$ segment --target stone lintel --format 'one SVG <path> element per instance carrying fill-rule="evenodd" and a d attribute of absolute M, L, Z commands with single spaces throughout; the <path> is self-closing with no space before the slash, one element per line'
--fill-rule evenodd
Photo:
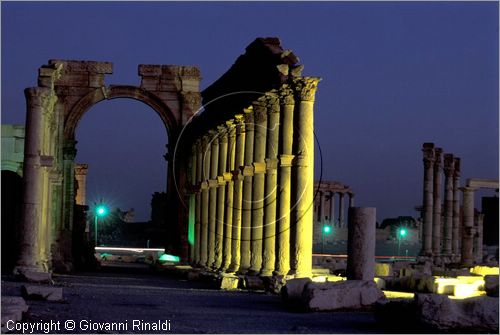
<path fill-rule="evenodd" d="M 473 189 L 481 188 L 498 189 L 499 187 L 499 181 L 495 179 L 486 179 L 472 178 L 468 178 L 466 182 L 466 186 L 468 187 L 475 188 Z"/>

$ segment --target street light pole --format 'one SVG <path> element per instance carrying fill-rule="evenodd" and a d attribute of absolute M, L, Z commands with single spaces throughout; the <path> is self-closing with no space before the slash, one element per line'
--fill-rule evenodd
<path fill-rule="evenodd" d="M 95 247 L 99 246 L 97 244 L 97 232 L 98 220 L 98 216 L 96 212 L 95 214 L 95 235 L 94 233 L 95 237 L 94 235 L 95 239 Z"/>

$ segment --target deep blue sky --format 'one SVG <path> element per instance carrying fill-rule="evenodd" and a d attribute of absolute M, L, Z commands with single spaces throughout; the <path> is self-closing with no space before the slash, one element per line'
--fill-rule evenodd
<path fill-rule="evenodd" d="M 414 206 L 421 203 L 423 174 L 421 148 L 422 142 L 431 141 L 462 158 L 462 181 L 469 177 L 498 178 L 498 114 L 498 2 L 403 2 L 237 3 L 173 3 L 165 2 L 133 3 L 129 2 L 53 3 L 2 2 L 2 88 L 2 123 L 25 123 L 24 87 L 36 86 L 37 69 L 51 58 L 110 61 L 114 63 L 114 74 L 107 78 L 106 84 L 139 84 L 137 64 L 165 64 L 198 65 L 203 73 L 202 88 L 206 87 L 226 71 L 251 41 L 258 37 L 278 36 L 285 48 L 293 50 L 305 66 L 303 74 L 323 77 L 316 96 L 315 128 L 323 153 L 323 178 L 340 181 L 351 186 L 356 194 L 356 206 L 377 206 L 379 220 L 400 215 L 415 215 Z M 89 163 L 88 196 L 90 201 L 103 197 L 122 209 L 135 207 L 138 219 L 149 219 L 150 194 L 164 189 L 166 169 L 162 156 L 165 152 L 166 134 L 159 117 L 144 104 L 129 100 L 115 100 L 98 104 L 85 115 L 77 130 L 77 161 Z"/>

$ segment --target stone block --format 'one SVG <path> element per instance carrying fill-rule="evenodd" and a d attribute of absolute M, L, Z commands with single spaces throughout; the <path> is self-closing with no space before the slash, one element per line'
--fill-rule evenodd
<path fill-rule="evenodd" d="M 480 276 L 491 275 L 499 275 L 499 267 L 480 266 L 476 266 L 472 268 L 471 267 L 470 272 L 473 274 L 482 275 Z"/>
<path fill-rule="evenodd" d="M 499 275 L 487 275 L 484 277 L 485 285 L 484 283 L 484 288 L 486 292 L 487 295 L 493 297 L 499 297 Z"/>
<path fill-rule="evenodd" d="M 113 71 L 113 64 L 110 62 L 88 61 L 74 61 L 51 59 L 53 60 L 49 60 L 49 64 L 63 64 L 63 69 L 65 73 L 72 72 L 86 72 L 106 74 L 111 74 Z"/>
<path fill-rule="evenodd" d="M 149 77 L 154 76 L 160 76 L 162 72 L 161 65 L 152 65 L 140 64 L 138 67 L 138 75 L 141 76 Z"/>
<path fill-rule="evenodd" d="M 284 302 L 288 303 L 292 303 L 300 301 L 304 289 L 307 284 L 312 282 L 310 278 L 294 278 L 296 279 L 291 279 L 287 281 L 285 286 L 281 289 L 281 297 Z"/>
<path fill-rule="evenodd" d="M 265 290 L 264 282 L 263 281 L 261 277 L 250 275 L 248 275 L 244 277 L 244 287 L 249 290 Z"/>
<path fill-rule="evenodd" d="M 29 285 L 22 285 L 21 290 L 22 296 L 27 299 L 36 300 L 59 301 L 63 301 L 63 291 L 62 287 L 47 286 Z"/>
<path fill-rule="evenodd" d="M 198 92 L 200 91 L 199 86 L 199 79 L 187 79 L 183 78 L 181 82 L 182 82 L 182 91 L 189 92 Z"/>
<path fill-rule="evenodd" d="M 221 282 L 220 287 L 222 290 L 234 290 L 238 289 L 239 279 L 237 276 L 233 275 L 226 275 L 221 278 Z"/>
<path fill-rule="evenodd" d="M 104 80 L 104 76 L 102 75 L 90 75 L 89 78 L 89 87 L 93 87 L 96 88 L 100 87 L 105 86 Z"/>
<path fill-rule="evenodd" d="M 28 311 L 28 306 L 25 301 L 22 297 L 14 296 L 2 296 L 1 301 L 1 318 L 2 332 L 5 332 L 4 325 L 10 320 L 16 322 L 21 321 L 24 313 Z"/>
<path fill-rule="evenodd" d="M 385 277 L 392 276 L 392 265 L 389 263 L 375 263 L 375 276 L 380 277 Z"/>
<path fill-rule="evenodd" d="M 88 73 L 82 72 L 80 73 L 67 73 L 63 75 L 57 80 L 55 84 L 58 86 L 76 86 L 85 87 L 89 85 L 89 77 Z"/>
<path fill-rule="evenodd" d="M 25 281 L 36 283 L 43 283 L 52 284 L 53 282 L 51 276 L 51 274 L 47 272 L 36 271 L 24 270 L 18 270 L 17 276 L 20 280 Z"/>
<path fill-rule="evenodd" d="M 158 85 L 159 83 L 158 78 L 152 77 L 143 77 L 141 81 L 141 83 L 140 87 L 143 89 L 150 91 L 157 91 L 158 89 Z"/>
<path fill-rule="evenodd" d="M 447 295 L 429 294 L 415 294 L 415 302 L 417 311 L 416 315 L 421 323 L 431 328 L 440 332 L 459 332 L 463 333 L 470 332 L 491 332 L 498 333 L 499 302 L 498 298 L 484 296 L 465 299 L 449 299 Z"/>
<path fill-rule="evenodd" d="M 333 283 L 310 283 L 306 285 L 302 294 L 302 299 L 303 303 L 308 310 L 323 311 L 345 309 L 358 309 L 370 306 L 376 303 L 377 301 L 385 298 L 382 292 L 377 286 L 374 281 L 356 280 L 349 280 Z"/>
<path fill-rule="evenodd" d="M 280 294 L 282 288 L 286 285 L 287 279 L 285 276 L 281 275 L 274 275 L 276 276 L 262 277 L 262 279 L 265 287 L 265 291 L 268 292 L 275 294 Z"/>

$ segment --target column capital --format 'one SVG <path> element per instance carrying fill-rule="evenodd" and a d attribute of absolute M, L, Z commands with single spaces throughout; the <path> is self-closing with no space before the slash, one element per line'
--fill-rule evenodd
<path fill-rule="evenodd" d="M 245 130 L 248 131 L 253 131 L 255 126 L 254 125 L 254 119 L 253 106 L 248 107 L 250 108 L 245 108 L 244 110 L 244 114 Z"/>
<path fill-rule="evenodd" d="M 454 156 L 451 154 L 445 154 L 444 157 L 444 173 L 446 177 L 452 177 L 454 172 Z"/>
<path fill-rule="evenodd" d="M 275 113 L 279 113 L 280 109 L 279 102 L 279 97 L 276 92 L 276 90 L 273 90 L 269 92 L 265 93 L 266 99 L 267 114 Z"/>
<path fill-rule="evenodd" d="M 315 98 L 315 94 L 317 89 L 317 86 L 321 78 L 317 77 L 302 77 L 300 78 L 293 78 L 293 82 L 297 98 L 301 101 L 307 101 L 314 102 Z"/>
<path fill-rule="evenodd" d="M 263 122 L 267 120 L 267 116 L 266 111 L 267 113 L 267 107 L 266 109 L 267 102 L 265 96 L 263 96 L 258 99 L 252 103 L 254 115 L 254 121 L 255 123 L 259 123 Z"/>
<path fill-rule="evenodd" d="M 218 134 L 217 134 L 219 141 L 219 143 L 227 143 L 228 141 L 228 128 L 224 125 L 219 125 L 218 127 L 217 125 Z"/>
<path fill-rule="evenodd" d="M 290 155 L 282 154 L 284 155 L 280 155 L 280 166 L 285 167 L 290 167 L 292 166 L 293 160 L 295 156 L 294 155 Z"/>
<path fill-rule="evenodd" d="M 441 168 L 442 164 L 442 157 L 443 149 L 438 147 L 437 147 L 435 148 L 434 149 L 434 168 L 437 169 Z"/>
<path fill-rule="evenodd" d="M 212 145 L 218 145 L 219 143 L 219 134 L 218 130 L 212 129 L 208 131 L 208 135 L 209 143 Z"/>
<path fill-rule="evenodd" d="M 460 158 L 458 157 L 454 157 L 454 173 L 453 177 L 458 179 L 460 176 Z"/>
<path fill-rule="evenodd" d="M 279 94 L 280 102 L 281 105 L 294 105 L 295 103 L 293 92 L 293 91 L 288 84 L 284 84 L 279 90 Z"/>

